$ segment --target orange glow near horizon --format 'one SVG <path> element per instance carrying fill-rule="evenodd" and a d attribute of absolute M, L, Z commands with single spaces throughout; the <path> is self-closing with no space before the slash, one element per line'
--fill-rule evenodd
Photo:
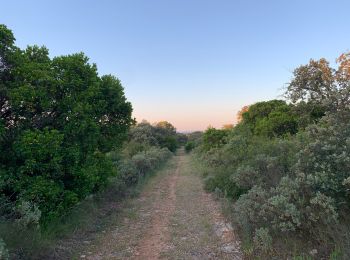
<path fill-rule="evenodd" d="M 151 113 L 147 112 L 141 112 L 135 111 L 134 116 L 138 122 L 145 120 L 151 123 L 162 121 L 167 121 L 176 127 L 177 131 L 182 132 L 202 131 L 207 129 L 210 126 L 217 128 L 221 128 L 225 125 L 229 124 L 233 124 L 235 121 L 235 112 L 231 111 L 224 113 L 221 111 L 211 111 L 211 113 L 207 113 L 207 111 L 203 111 L 202 113 L 195 113 L 194 114 L 192 110 L 191 113 L 183 111 L 178 111 L 171 113 L 168 111 L 155 111 Z"/>

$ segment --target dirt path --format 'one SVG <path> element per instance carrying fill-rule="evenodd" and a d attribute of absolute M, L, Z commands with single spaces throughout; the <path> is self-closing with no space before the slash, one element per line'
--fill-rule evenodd
<path fill-rule="evenodd" d="M 158 191 L 165 191 L 161 189 L 157 190 L 157 194 L 156 199 L 153 203 L 154 213 L 151 219 L 151 225 L 149 229 L 141 240 L 138 244 L 135 251 L 135 259 L 158 259 L 162 251 L 166 249 L 168 245 L 168 241 L 170 240 L 169 226 L 170 218 L 175 210 L 176 194 L 176 187 L 180 169 L 182 168 L 182 160 L 181 156 L 177 163 L 177 166 L 174 174 L 165 179 L 161 185 L 167 189 L 165 196 L 161 196 L 162 193 Z"/>
<path fill-rule="evenodd" d="M 221 213 L 218 203 L 208 194 L 203 191 L 200 177 L 192 167 L 190 157 L 181 152 L 168 163 L 169 164 L 147 183 L 139 198 L 132 200 L 128 208 L 123 211 L 120 220 L 115 226 L 101 233 L 93 242 L 89 242 L 82 252 L 78 253 L 77 258 L 86 259 L 205 259 L 242 259 L 239 243 L 234 235 L 231 225 L 226 222 Z"/>

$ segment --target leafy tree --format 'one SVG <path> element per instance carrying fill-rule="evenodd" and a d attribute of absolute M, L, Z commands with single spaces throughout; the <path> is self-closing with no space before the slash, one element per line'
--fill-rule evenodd
<path fill-rule="evenodd" d="M 118 79 L 110 75 L 99 77 L 96 65 L 88 63 L 88 58 L 82 53 L 50 58 L 47 47 L 29 46 L 24 50 L 15 47 L 13 33 L 4 26 L 0 25 L 0 144 L 2 151 L 0 158 L 1 183 L 0 188 L 2 193 L 16 203 L 20 201 L 28 201 L 39 206 L 44 221 L 57 217 L 86 196 L 100 189 L 107 183 L 109 176 L 115 174 L 111 163 L 104 153 L 120 148 L 127 135 L 128 130 L 133 121 L 131 117 L 132 107 L 125 97 L 123 87 Z"/>
<path fill-rule="evenodd" d="M 294 77 L 287 87 L 286 96 L 291 102 L 296 103 L 301 101 L 305 101 L 325 107 L 329 111 L 333 112 L 349 107 L 350 103 L 350 92 L 349 75 L 350 53 L 343 53 L 337 60 L 339 65 L 337 69 L 331 68 L 328 61 L 324 59 L 321 59 L 317 61 L 311 59 L 309 64 L 301 66 L 294 70 Z"/>
<path fill-rule="evenodd" d="M 245 106 L 241 108 L 242 109 L 238 111 L 236 118 L 236 122 L 239 123 L 242 121 L 243 117 L 243 113 L 247 112 L 249 110 L 249 106 Z"/>
<path fill-rule="evenodd" d="M 312 103 L 303 101 L 301 101 L 292 106 L 291 107 L 292 113 L 295 117 L 297 121 L 299 129 L 304 130 L 308 125 L 316 123 L 324 116 L 325 116 L 326 108 L 323 106 L 319 104 Z"/>
<path fill-rule="evenodd" d="M 277 136 L 282 136 L 288 134 L 294 134 L 297 132 L 298 126 L 297 121 L 294 115 L 289 111 L 274 111 L 269 114 L 269 116 L 258 121 L 254 130 L 256 134 L 270 137 Z"/>
<path fill-rule="evenodd" d="M 172 124 L 166 121 L 162 121 L 155 124 L 155 131 L 156 137 L 160 146 L 161 147 L 165 147 L 169 149 L 170 151 L 175 152 L 178 146 L 177 138 L 176 129 Z"/>
<path fill-rule="evenodd" d="M 241 124 L 243 124 L 250 128 L 250 129 L 254 134 L 261 135 L 269 137 L 278 136 L 282 136 L 288 134 L 294 134 L 297 132 L 298 126 L 297 120 L 292 113 L 291 106 L 287 105 L 285 101 L 279 100 L 270 100 L 272 101 L 260 102 L 256 103 L 250 106 L 246 111 L 242 113 L 242 119 Z"/>

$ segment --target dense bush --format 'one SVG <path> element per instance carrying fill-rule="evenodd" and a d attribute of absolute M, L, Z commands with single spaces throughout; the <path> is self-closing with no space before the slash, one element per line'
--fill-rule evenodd
<path fill-rule="evenodd" d="M 178 146 L 178 135 L 177 135 L 175 127 L 170 123 L 166 121 L 162 121 L 155 124 L 155 131 L 156 137 L 158 141 L 159 146 L 162 147 L 168 148 L 171 152 L 175 152 Z"/>
<path fill-rule="evenodd" d="M 210 127 L 203 133 L 202 140 L 202 148 L 207 151 L 215 147 L 219 147 L 223 146 L 226 142 L 226 137 L 229 131 L 225 129 L 216 129 L 212 127 Z"/>
<path fill-rule="evenodd" d="M 124 158 L 118 166 L 120 178 L 129 186 L 135 184 L 142 178 L 147 174 L 155 170 L 162 164 L 170 157 L 172 153 L 166 148 L 151 147 L 150 149 L 140 152 L 134 155 L 130 158 Z"/>
<path fill-rule="evenodd" d="M 22 223 L 40 222 L 45 223 L 57 218 L 88 195 L 97 191 L 106 185 L 109 177 L 115 174 L 112 163 L 104 153 L 120 148 L 127 135 L 128 130 L 133 121 L 131 117 L 131 104 L 127 102 L 120 81 L 111 75 L 99 77 L 96 64 L 89 64 L 86 56 L 81 53 L 51 58 L 46 47 L 30 46 L 23 51 L 14 45 L 14 35 L 4 25 L 0 25 L 0 195 L 0 200 L 9 204 L 14 212 L 10 214 L 9 206 L 5 211 L 1 209 L 2 218 L 13 217 Z"/>
<path fill-rule="evenodd" d="M 144 178 L 148 174 L 152 172 L 166 161 L 172 154 L 167 143 L 163 141 L 169 137 L 176 138 L 177 134 L 175 128 L 170 123 L 165 121 L 152 125 L 145 120 L 140 123 L 132 126 L 128 135 L 128 140 L 124 145 L 120 153 L 116 152 L 110 155 L 118 170 L 118 174 L 117 178 L 126 186 L 134 185 Z M 177 145 L 172 148 L 176 149 Z"/>
<path fill-rule="evenodd" d="M 179 140 L 183 140 L 183 134 L 177 133 L 175 128 L 170 122 L 164 121 L 159 122 L 152 125 L 146 121 L 144 121 L 131 128 L 129 135 L 129 142 L 132 142 L 132 146 L 126 152 L 130 155 L 141 151 L 151 146 L 156 146 L 164 148 L 168 148 L 171 152 L 175 152 L 180 144 Z"/>
<path fill-rule="evenodd" d="M 189 133 L 186 134 L 186 143 L 184 144 L 185 146 L 185 151 L 188 153 L 194 149 L 198 147 L 200 147 L 200 145 L 202 141 L 203 132 L 197 131 Z"/>
<path fill-rule="evenodd" d="M 185 146 L 185 151 L 188 153 L 192 151 L 195 147 L 195 146 L 194 142 L 190 142 L 192 141 L 188 142 L 187 142 Z"/>
<path fill-rule="evenodd" d="M 6 246 L 5 241 L 4 243 L 3 239 L 0 238 L 0 259 L 7 259 L 9 258 L 9 254 L 7 249 Z"/>
<path fill-rule="evenodd" d="M 311 251 L 317 253 L 316 257 L 322 258 L 341 251 L 345 258 L 350 256 L 349 244 L 350 230 L 347 218 L 350 212 L 349 194 L 350 172 L 350 69 L 350 54 L 340 56 L 338 70 L 332 69 L 324 59 L 317 61 L 311 60 L 309 64 L 296 69 L 286 95 L 292 103 L 276 100 L 257 103 L 245 108 L 240 114 L 240 123 L 225 134 L 209 128 L 203 136 L 202 149 L 198 149 L 198 159 L 207 166 L 203 169 L 205 176 L 205 187 L 211 191 L 219 191 L 232 201 L 232 212 L 235 222 L 242 232 L 245 240 L 251 241 L 255 254 L 268 258 L 275 256 L 286 257 L 296 254 L 309 255 Z"/>

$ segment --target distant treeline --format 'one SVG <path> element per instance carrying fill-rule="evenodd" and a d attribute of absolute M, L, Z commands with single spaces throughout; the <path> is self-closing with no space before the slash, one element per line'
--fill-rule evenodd
<path fill-rule="evenodd" d="M 311 60 L 309 64 L 296 68 L 293 77 L 286 90 L 286 101 L 276 100 L 256 103 L 245 107 L 238 114 L 238 124 L 231 129 L 218 129 L 210 128 L 203 134 L 202 143 L 196 149 L 199 160 L 204 166 L 202 170 L 205 176 L 205 188 L 231 200 L 231 217 L 242 236 L 242 247 L 246 257 L 262 257 L 268 259 L 276 258 L 285 259 L 295 256 L 302 260 L 307 257 L 341 259 L 350 258 L 350 227 L 348 215 L 350 214 L 350 54 L 342 54 L 338 60 L 338 68 L 333 69 L 325 59 Z"/>

